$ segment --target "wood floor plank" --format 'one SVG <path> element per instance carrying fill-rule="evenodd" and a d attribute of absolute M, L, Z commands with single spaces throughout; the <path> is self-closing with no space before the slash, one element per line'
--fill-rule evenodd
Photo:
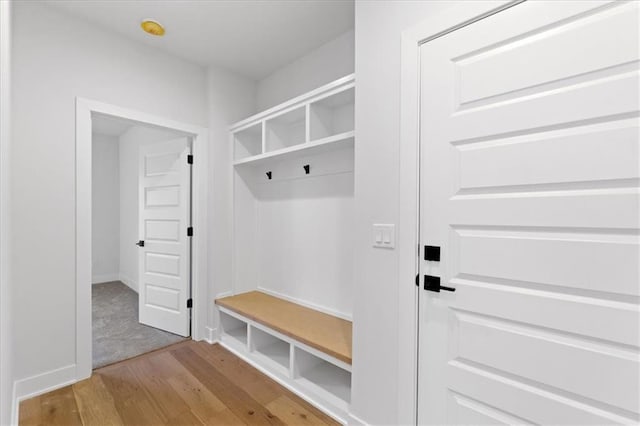
<path fill-rule="evenodd" d="M 321 425 L 325 425 L 326 423 L 304 407 L 286 396 L 282 395 L 267 405 L 268 409 L 286 423 L 290 425 L 311 425 L 316 426 Z"/>
<path fill-rule="evenodd" d="M 258 402 L 215 368 L 210 368 L 208 363 L 201 357 L 188 347 L 183 347 L 171 351 L 172 355 L 200 381 L 212 392 L 217 395 L 226 406 L 239 418 L 243 421 L 249 424 L 261 424 L 284 425 L 281 421 Z"/>
<path fill-rule="evenodd" d="M 88 379 L 76 383 L 72 387 L 83 425 L 88 425 L 107 424 L 117 426 L 124 424 L 117 411 L 113 397 L 103 382 L 100 375 L 95 374 Z"/>
<path fill-rule="evenodd" d="M 116 408 L 120 416 L 125 424 L 138 425 L 157 425 L 165 423 L 157 412 L 146 396 L 141 385 L 126 364 L 122 364 L 118 366 L 99 373 L 114 399 Z"/>
<path fill-rule="evenodd" d="M 128 365 L 128 366 L 140 383 L 148 399 L 165 423 L 171 419 L 176 418 L 179 414 L 189 412 L 190 408 L 163 377 L 162 369 L 158 367 L 153 363 L 143 359 L 139 359 Z"/>
<path fill-rule="evenodd" d="M 218 398 L 202 383 L 190 374 L 185 374 L 172 377 L 166 381 L 173 389 L 199 418 L 206 419 L 212 416 L 217 412 L 225 410 L 228 407 Z"/>
<path fill-rule="evenodd" d="M 82 421 L 79 412 L 71 386 L 67 386 L 60 389 L 53 391 L 41 396 L 42 422 L 43 425 L 62 425 L 67 426 L 78 425 L 82 425 Z"/>
<path fill-rule="evenodd" d="M 187 411 L 188 412 L 183 412 L 167 420 L 166 425 L 169 426 L 191 426 L 204 425 L 205 423 L 200 420 L 193 412 Z"/>
<path fill-rule="evenodd" d="M 46 394 L 20 402 L 19 426 L 52 425 L 154 425 L 206 425 L 229 426 L 260 425 L 310 425 L 323 424 L 336 425 L 334 421 L 318 410 L 220 346 L 188 341 L 148 354 L 95 370 L 91 378 Z"/>
<path fill-rule="evenodd" d="M 20 424 L 24 426 L 35 426 L 43 424 L 42 413 L 41 400 L 40 395 L 23 401 L 20 404 L 19 408 L 20 420 Z"/>
<path fill-rule="evenodd" d="M 240 419 L 227 408 L 225 409 L 216 413 L 211 417 L 204 421 L 204 424 L 208 426 L 245 426 L 249 424 Z"/>

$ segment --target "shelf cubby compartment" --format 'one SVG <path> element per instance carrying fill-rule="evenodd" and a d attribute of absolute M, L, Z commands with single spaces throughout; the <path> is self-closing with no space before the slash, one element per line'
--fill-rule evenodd
<path fill-rule="evenodd" d="M 354 131 L 355 93 L 355 89 L 352 87 L 348 89 L 331 95 L 311 103 L 309 107 L 310 133 L 310 141 L 313 141 Z"/>
<path fill-rule="evenodd" d="M 302 144 L 306 142 L 306 115 L 304 107 L 299 107 L 266 120 L 265 125 L 265 152 L 275 151 L 291 147 L 297 145 Z"/>
<path fill-rule="evenodd" d="M 233 133 L 234 143 L 234 159 L 237 160 L 262 154 L 262 141 L 263 137 L 262 132 L 262 123 L 260 122 Z"/>
<path fill-rule="evenodd" d="M 245 351 L 247 350 L 248 338 L 248 324 L 245 322 L 228 313 L 221 310 L 220 315 L 221 339 L 230 345 L 236 350 Z"/>
<path fill-rule="evenodd" d="M 296 346 L 294 352 L 295 359 L 293 372 L 294 380 L 310 392 L 322 399 L 339 408 L 346 410 L 350 404 L 351 392 L 351 373 L 345 369 L 338 366 L 306 351 Z"/>
<path fill-rule="evenodd" d="M 273 369 L 288 377 L 290 375 L 291 345 L 287 342 L 255 326 L 251 326 L 251 334 L 250 351 L 256 356 L 262 359 L 262 361 L 271 365 Z"/>

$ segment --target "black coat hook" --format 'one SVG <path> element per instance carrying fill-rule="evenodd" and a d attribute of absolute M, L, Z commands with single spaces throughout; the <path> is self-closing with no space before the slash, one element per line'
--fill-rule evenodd
<path fill-rule="evenodd" d="M 270 171 L 266 172 L 266 175 L 270 181 L 272 178 L 272 173 L 273 172 Z"/>
<path fill-rule="evenodd" d="M 305 171 L 305 174 L 309 174 L 310 172 L 310 165 L 304 165 L 303 167 Z"/>

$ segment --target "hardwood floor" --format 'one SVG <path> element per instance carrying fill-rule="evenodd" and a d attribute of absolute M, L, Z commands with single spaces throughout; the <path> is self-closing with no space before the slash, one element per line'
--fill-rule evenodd
<path fill-rule="evenodd" d="M 220 346 L 201 342 L 188 341 L 96 370 L 91 378 L 25 401 L 20 404 L 19 425 L 209 425 L 336 425 L 335 421 L 261 373 Z"/>

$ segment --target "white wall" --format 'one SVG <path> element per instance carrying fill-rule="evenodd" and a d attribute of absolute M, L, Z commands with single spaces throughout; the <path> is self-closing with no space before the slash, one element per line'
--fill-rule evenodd
<path fill-rule="evenodd" d="M 440 1 L 424 2 L 394 0 L 390 1 L 356 1 L 356 147 L 355 189 L 356 205 L 356 295 L 365 295 L 355 298 L 351 413 L 369 424 L 398 424 L 397 393 L 398 359 L 397 355 L 398 317 L 398 286 L 413 286 L 412 282 L 398 283 L 398 252 L 373 248 L 370 243 L 372 223 L 398 223 L 399 210 L 398 189 L 399 181 L 401 34 L 403 30 L 451 6 L 451 2 Z"/>
<path fill-rule="evenodd" d="M 228 128 L 232 124 L 255 113 L 255 82 L 216 67 L 209 67 L 207 81 L 208 86 L 209 130 L 210 145 L 209 152 L 209 168 L 210 196 L 208 202 L 209 228 L 208 244 L 210 257 L 209 268 L 210 292 L 207 296 L 208 300 L 213 300 L 217 295 L 230 292 L 232 287 L 232 206 L 233 202 L 232 181 L 233 167 L 231 163 L 232 151 Z M 209 304 L 208 323 L 211 330 L 217 329 L 217 319 L 214 304 Z"/>
<path fill-rule="evenodd" d="M 10 290 L 10 256 L 9 243 L 10 237 L 7 233 L 10 229 L 9 212 L 9 192 L 10 118 L 10 61 L 11 39 L 11 3 L 7 1 L 0 1 L 0 424 L 4 425 L 10 423 L 12 415 L 12 391 L 13 379 L 12 356 L 11 350 L 13 329 L 12 324 Z"/>
<path fill-rule="evenodd" d="M 354 36 L 355 31 L 351 30 L 301 57 L 295 61 L 281 68 L 262 80 L 258 82 L 256 90 L 256 107 L 259 112 L 263 110 L 354 72 L 354 57 L 355 53 Z"/>
<path fill-rule="evenodd" d="M 97 134 L 93 133 L 92 138 L 92 284 L 118 280 L 120 267 L 120 211 L 119 146 L 117 137 Z"/>
<path fill-rule="evenodd" d="M 65 15 L 38 2 L 14 2 L 13 63 L 12 82 L 13 95 L 11 157 L 12 227 L 22 230 L 11 239 L 13 305 L 26 308 L 14 311 L 15 325 L 13 351 L 15 361 L 13 370 L 18 395 L 75 377 L 75 183 L 75 97 L 80 96 L 202 126 L 207 124 L 206 75 L 202 68 L 111 33 L 104 32 L 90 24 Z"/>
<path fill-rule="evenodd" d="M 139 230 L 139 148 L 144 145 L 166 141 L 184 135 L 167 129 L 155 128 L 137 125 L 129 129 L 119 137 L 119 196 L 119 212 L 115 212 L 119 217 L 119 280 L 138 293 L 138 262 L 139 248 L 135 244 L 141 237 Z"/>

